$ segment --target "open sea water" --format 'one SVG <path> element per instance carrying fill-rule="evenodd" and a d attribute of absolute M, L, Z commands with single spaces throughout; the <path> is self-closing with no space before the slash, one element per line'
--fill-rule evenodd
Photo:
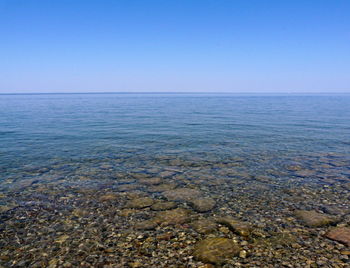
<path fill-rule="evenodd" d="M 15 173 L 27 166 L 47 166 L 53 161 L 82 161 L 91 159 L 118 158 L 129 152 L 151 158 L 157 156 L 192 157 L 202 157 L 207 160 L 244 155 L 268 154 L 277 156 L 281 160 L 285 157 L 302 155 L 335 153 L 347 157 L 350 152 L 350 95 L 333 95 L 269 96 L 221 94 L 44 94 L 37 95 L 0 95 L 0 169 L 3 174 Z"/>
<path fill-rule="evenodd" d="M 299 257 L 315 261 L 322 250 L 316 253 L 315 244 L 326 243 L 334 246 L 335 242 L 318 235 L 301 240 L 299 234 L 291 231 L 298 227 L 307 232 L 303 219 L 292 214 L 297 210 L 314 211 L 343 218 L 349 212 L 350 166 L 350 95 L 250 95 L 228 94 L 149 94 L 30 94 L 0 95 L 0 168 L 1 262 L 4 266 L 43 267 L 50 264 L 92 267 L 129 267 L 136 257 L 148 267 L 180 267 L 179 262 L 186 267 L 197 267 L 205 260 L 201 257 L 190 258 L 195 242 L 204 239 L 205 235 L 189 225 L 195 220 L 219 216 L 229 216 L 248 223 L 266 234 L 264 240 L 287 230 L 295 237 L 293 251 L 290 244 L 276 240 L 283 249 L 286 260 L 266 254 L 277 246 L 272 243 L 248 247 L 253 240 L 247 240 L 249 245 L 244 249 L 250 255 L 249 262 L 257 266 L 268 263 L 277 268 L 300 248 L 304 250 Z M 159 226 L 168 226 L 166 232 L 185 232 L 189 242 L 180 250 L 153 247 L 156 258 L 134 247 L 126 247 L 124 243 L 139 239 L 143 244 L 146 237 L 157 237 L 162 230 Z M 151 205 L 135 205 L 132 201 L 141 197 L 151 198 L 150 204 L 158 202 L 175 202 L 175 207 L 188 210 L 192 217 L 174 224 L 163 219 Z M 325 249 L 325 265 L 330 265 L 337 258 L 339 266 L 347 262 L 339 254 Z M 196 204 L 188 195 L 199 193 L 200 197 L 212 200 L 215 205 Z M 235 234 L 222 228 L 219 221 L 215 236 L 235 238 Z M 134 225 L 155 218 L 157 227 L 142 228 Z M 104 232 L 112 232 L 112 226 L 120 230 L 121 235 L 110 238 Z M 237 262 L 250 267 L 243 257 L 232 257 L 230 262 Z M 103 249 L 87 245 L 91 239 L 98 242 Z M 137 209 L 136 214 L 126 215 L 125 209 Z M 238 240 L 246 245 L 244 238 L 238 236 Z M 78 244 L 86 248 L 79 252 Z M 257 256 L 256 248 L 264 252 Z M 130 232 L 139 236 L 129 238 Z M 94 220 L 97 225 L 89 226 Z M 288 261 L 292 264 L 300 260 Z"/>

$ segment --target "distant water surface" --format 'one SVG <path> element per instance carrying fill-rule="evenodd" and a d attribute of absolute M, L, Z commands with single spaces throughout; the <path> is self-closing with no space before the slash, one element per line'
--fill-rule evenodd
<path fill-rule="evenodd" d="M 350 95 L 290 95 L 270 96 L 258 95 L 208 94 L 39 94 L 37 95 L 0 95 L 0 169 L 4 172 L 14 171 L 26 165 L 44 165 L 54 161 L 65 161 L 71 159 L 88 159 L 108 157 L 115 157 L 130 150 L 149 156 L 172 154 L 199 156 L 207 153 L 206 158 L 254 153 L 283 154 L 329 153 L 350 154 Z"/>

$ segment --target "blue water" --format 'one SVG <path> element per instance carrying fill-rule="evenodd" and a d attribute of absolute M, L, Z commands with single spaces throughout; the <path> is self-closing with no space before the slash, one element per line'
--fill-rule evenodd
<path fill-rule="evenodd" d="M 205 154 L 205 158 L 217 158 L 244 154 L 303 155 L 310 153 L 336 153 L 349 156 L 350 150 L 350 95 L 286 95 L 274 96 L 270 95 L 198 94 L 41 94 L 37 95 L 0 95 L 0 169 L 3 173 L 18 170 L 27 165 L 36 166 L 44 166 L 53 161 L 64 161 L 110 157 L 117 158 L 128 152 L 141 154 L 148 158 L 157 155 L 183 155 L 196 157 Z"/>

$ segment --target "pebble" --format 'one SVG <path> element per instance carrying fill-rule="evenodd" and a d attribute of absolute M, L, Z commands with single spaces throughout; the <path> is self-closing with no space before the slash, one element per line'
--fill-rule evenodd
<path fill-rule="evenodd" d="M 239 257 L 242 258 L 246 258 L 247 256 L 247 251 L 245 250 L 241 250 L 239 253 Z"/>

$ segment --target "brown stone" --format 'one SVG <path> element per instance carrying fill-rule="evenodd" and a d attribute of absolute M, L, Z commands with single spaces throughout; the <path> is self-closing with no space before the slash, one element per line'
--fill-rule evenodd
<path fill-rule="evenodd" d="M 129 201 L 128 203 L 127 201 L 126 207 L 130 208 L 134 208 L 139 209 L 149 207 L 154 203 L 154 200 L 152 198 L 148 197 L 140 197 L 142 198 L 137 198 Z"/>
<path fill-rule="evenodd" d="M 141 187 L 139 186 L 141 185 L 133 184 L 126 184 L 122 185 L 119 185 L 118 187 L 118 191 L 124 192 L 125 191 L 130 191 L 135 190 Z"/>
<path fill-rule="evenodd" d="M 174 189 L 177 185 L 174 183 L 161 183 L 163 184 L 156 185 L 148 188 L 147 191 L 152 193 L 159 192 L 163 192 L 168 191 Z"/>
<path fill-rule="evenodd" d="M 199 212 L 206 212 L 211 210 L 215 207 L 216 203 L 212 198 L 200 198 L 192 200 L 192 205 L 195 210 Z"/>
<path fill-rule="evenodd" d="M 140 268 L 145 266 L 140 262 L 136 261 L 135 262 L 129 263 L 129 266 L 132 268 Z"/>
<path fill-rule="evenodd" d="M 157 211 L 173 209 L 177 207 L 177 204 L 174 202 L 168 201 L 170 202 L 160 202 L 154 203 L 151 207 L 151 209 Z"/>
<path fill-rule="evenodd" d="M 128 217 L 133 214 L 137 212 L 137 210 L 133 209 L 122 209 L 119 214 L 120 216 L 124 217 Z"/>
<path fill-rule="evenodd" d="M 155 219 L 155 222 L 162 225 L 171 225 L 182 224 L 188 221 L 189 219 L 190 213 L 188 210 L 181 208 L 177 208 L 177 209 L 162 211 L 158 213 Z"/>
<path fill-rule="evenodd" d="M 157 223 L 154 221 L 150 220 L 146 220 L 141 222 L 140 222 L 135 225 L 135 228 L 139 230 L 152 230 L 156 228 L 157 227 Z"/>
<path fill-rule="evenodd" d="M 161 178 L 157 177 L 153 178 L 151 178 L 139 180 L 139 181 L 141 184 L 150 185 L 159 185 L 163 180 Z"/>
<path fill-rule="evenodd" d="M 199 242 L 195 246 L 194 252 L 193 254 L 196 259 L 205 263 L 211 263 L 220 265 L 226 262 L 228 259 L 238 255 L 240 251 L 240 247 L 230 239 L 226 238 L 208 238 Z"/>
<path fill-rule="evenodd" d="M 299 210 L 295 212 L 296 217 L 305 225 L 311 227 L 320 227 L 336 223 L 337 219 L 334 217 L 330 216 L 326 214 L 322 214 L 315 211 Z"/>
<path fill-rule="evenodd" d="M 348 227 L 337 227 L 327 232 L 325 236 L 330 239 L 340 242 L 350 247 L 350 228 Z"/>
<path fill-rule="evenodd" d="M 167 241 L 174 237 L 174 234 L 170 232 L 167 232 L 156 236 L 156 239 L 159 241 L 165 240 Z"/>
<path fill-rule="evenodd" d="M 110 193 L 103 195 L 100 197 L 100 201 L 103 202 L 110 201 L 114 201 L 118 199 L 119 195 L 114 193 Z"/>
<path fill-rule="evenodd" d="M 217 224 L 216 226 L 215 222 L 205 219 L 200 219 L 202 220 L 198 220 L 191 223 L 192 228 L 197 232 L 203 234 L 208 234 L 214 232 L 217 228 Z"/>
<path fill-rule="evenodd" d="M 216 221 L 221 224 L 226 226 L 232 231 L 242 236 L 249 236 L 252 230 L 252 228 L 250 224 L 249 223 L 240 221 L 228 216 L 226 217 L 222 217 L 216 218 Z"/>

